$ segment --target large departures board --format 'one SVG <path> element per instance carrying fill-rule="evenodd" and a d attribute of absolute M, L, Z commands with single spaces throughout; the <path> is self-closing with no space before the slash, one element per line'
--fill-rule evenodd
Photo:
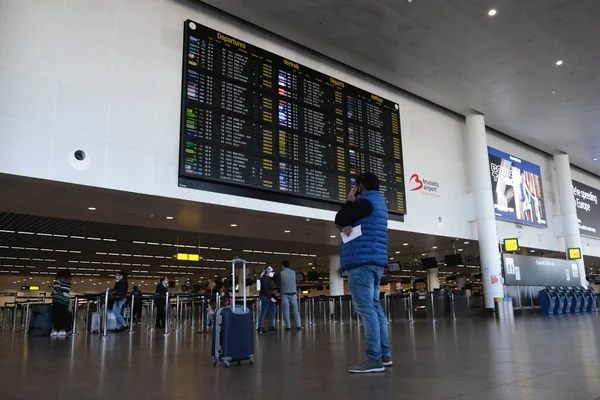
<path fill-rule="evenodd" d="M 377 175 L 390 212 L 400 214 L 406 214 L 401 135 L 398 107 L 395 103 L 235 38 L 188 20 L 185 25 L 181 136 L 180 177 L 189 183 L 196 180 L 218 183 L 211 188 L 244 187 L 246 196 L 256 192 L 279 192 L 278 201 L 302 198 L 331 203 L 344 202 L 356 175 L 369 170 Z"/>

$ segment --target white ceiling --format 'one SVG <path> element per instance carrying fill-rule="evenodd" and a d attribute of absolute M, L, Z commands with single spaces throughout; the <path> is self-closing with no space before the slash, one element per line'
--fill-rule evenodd
<path fill-rule="evenodd" d="M 600 165 L 592 159 L 600 156 L 600 55 L 596 40 L 600 35 L 600 0 L 420 0 L 380 0 L 375 2 L 368 0 L 205 0 L 204 2 L 387 82 L 458 113 L 464 114 L 473 109 L 484 112 L 487 126 L 550 153 L 562 151 L 570 155 L 572 163 L 600 176 Z M 491 7 L 497 9 L 497 15 L 492 18 L 486 14 Z M 563 66 L 556 66 L 556 60 L 564 60 Z"/>

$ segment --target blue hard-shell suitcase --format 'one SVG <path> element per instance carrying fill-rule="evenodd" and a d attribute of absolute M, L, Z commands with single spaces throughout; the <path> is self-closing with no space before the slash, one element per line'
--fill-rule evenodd
<path fill-rule="evenodd" d="M 233 291 L 233 306 L 226 307 L 218 309 L 215 314 L 215 323 L 212 340 L 212 349 L 213 365 L 216 366 L 219 361 L 224 363 L 228 368 L 232 362 L 248 360 L 252 365 L 254 358 L 254 341 L 253 316 L 246 303 L 246 261 L 239 259 L 232 260 L 232 287 L 235 288 L 235 267 L 236 263 L 241 263 L 243 269 L 242 273 L 243 279 L 243 306 L 236 306 L 235 299 L 235 291 Z"/>

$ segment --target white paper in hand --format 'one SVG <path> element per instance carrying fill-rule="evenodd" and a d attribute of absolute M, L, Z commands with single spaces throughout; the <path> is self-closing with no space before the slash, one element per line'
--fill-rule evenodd
<path fill-rule="evenodd" d="M 343 232 L 344 231 L 340 232 L 343 244 L 344 243 L 346 243 L 355 239 L 358 237 L 362 236 L 362 232 L 361 225 L 357 225 L 359 226 L 354 227 L 350 235 L 348 236 Z"/>

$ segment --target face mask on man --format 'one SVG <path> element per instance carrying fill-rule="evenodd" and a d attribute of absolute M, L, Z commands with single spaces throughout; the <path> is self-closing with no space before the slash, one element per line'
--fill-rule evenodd
<path fill-rule="evenodd" d="M 273 276 L 274 278 L 274 272 L 270 272 L 266 274 L 268 275 L 268 276 L 272 278 Z"/>
<path fill-rule="evenodd" d="M 117 282 L 121 280 L 121 276 L 117 275 L 116 274 L 115 278 Z"/>
<path fill-rule="evenodd" d="M 168 280 L 165 280 L 162 282 L 165 287 L 168 286 Z"/>

